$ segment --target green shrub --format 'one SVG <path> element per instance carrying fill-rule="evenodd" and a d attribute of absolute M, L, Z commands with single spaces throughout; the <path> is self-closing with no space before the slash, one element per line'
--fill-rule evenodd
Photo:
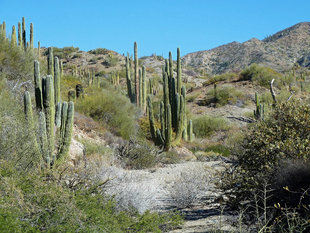
<path fill-rule="evenodd" d="M 98 55 L 99 54 L 104 55 L 109 54 L 110 51 L 108 49 L 104 48 L 98 48 L 94 50 L 91 50 L 89 51 L 90 53 Z"/>
<path fill-rule="evenodd" d="M 297 160 L 302 160 L 304 165 L 309 161 L 310 155 L 310 106 L 300 101 L 292 101 L 278 104 L 268 118 L 250 127 L 244 135 L 243 141 L 237 146 L 233 152 L 238 161 L 238 165 L 230 172 L 226 173 L 224 189 L 229 197 L 229 203 L 234 206 L 241 207 L 239 203 L 248 203 L 241 208 L 247 208 L 247 212 L 253 217 L 257 219 L 261 215 L 279 217 L 285 213 L 277 211 L 274 206 L 278 201 L 283 208 L 291 206 L 285 199 L 282 194 L 283 189 L 282 185 L 298 184 L 298 180 L 290 181 L 291 177 L 297 177 L 307 180 L 306 183 L 302 183 L 302 188 L 298 190 L 291 187 L 287 187 L 301 196 L 301 189 L 305 189 L 309 188 L 310 184 L 308 180 L 309 174 L 303 166 L 298 167 L 291 165 Z M 291 213 L 297 209 L 282 209 Z M 289 161 L 290 166 L 286 164 L 283 168 L 284 161 Z M 281 201 L 274 198 L 280 196 Z M 296 205 L 292 207 L 301 208 Z M 296 195 L 294 200 L 296 204 Z M 303 193 L 307 196 L 309 194 Z M 265 213 L 261 212 L 262 209 Z"/>
<path fill-rule="evenodd" d="M 63 170 L 48 171 L 44 173 L 34 170 L 27 172 L 23 171 L 19 172 L 14 168 L 14 163 L 0 162 L 0 231 L 3 232 L 159 232 L 179 225 L 182 221 L 181 217 L 177 214 L 172 213 L 160 214 L 153 212 L 147 211 L 141 214 L 136 211 L 128 212 L 122 211 L 118 211 L 113 200 L 108 198 L 103 195 L 101 185 L 97 183 L 92 184 L 87 182 L 83 179 L 78 180 L 76 172 L 69 180 L 68 174 Z M 79 183 L 80 188 L 76 189 L 74 180 Z"/>
<path fill-rule="evenodd" d="M 122 167 L 132 169 L 141 169 L 154 167 L 156 165 L 159 152 L 158 152 L 157 148 L 150 144 L 146 142 L 139 142 L 130 140 L 129 142 L 126 142 L 122 145 L 117 148 L 117 152 L 116 155 L 118 159 L 122 165 Z"/>
<path fill-rule="evenodd" d="M 33 78 L 33 64 L 34 56 L 31 50 L 24 51 L 24 50 L 17 46 L 11 46 L 10 41 L 0 35 L 0 65 L 1 77 L 5 78 L 9 80 L 24 81 L 29 80 Z"/>
<path fill-rule="evenodd" d="M 246 96 L 241 92 L 235 89 L 234 87 L 230 86 L 217 86 L 215 90 L 214 88 L 208 92 L 204 100 L 203 101 L 203 105 L 206 105 L 215 104 L 216 107 L 220 107 L 229 104 L 236 104 L 238 100 L 242 100 L 244 103 L 246 100 Z"/>
<path fill-rule="evenodd" d="M 231 81 L 237 78 L 238 78 L 238 74 L 236 73 L 228 72 L 230 73 L 226 73 L 219 75 L 214 76 L 210 78 L 202 84 L 205 86 L 210 85 L 223 81 Z"/>
<path fill-rule="evenodd" d="M 272 69 L 267 67 L 263 67 L 256 64 L 252 64 L 251 66 L 244 69 L 240 74 L 240 80 L 244 81 L 248 80 L 258 84 L 258 85 L 266 87 L 269 87 L 270 83 L 270 82 L 272 79 L 276 79 L 276 81 L 282 77 L 283 76 Z"/>
<path fill-rule="evenodd" d="M 108 128 L 123 138 L 128 139 L 136 134 L 137 128 L 136 121 L 137 111 L 135 107 L 131 104 L 126 96 L 121 95 L 121 94 L 107 83 L 103 83 L 103 89 L 96 89 L 88 88 L 86 92 L 90 93 L 83 98 L 79 99 L 76 103 L 76 107 L 77 111 L 81 113 L 91 117 L 97 121 L 103 122 Z"/>
<path fill-rule="evenodd" d="M 206 152 L 213 152 L 223 155 L 221 156 L 226 156 L 226 157 L 230 155 L 230 148 L 229 148 L 226 146 L 222 144 L 214 144 L 216 145 L 211 145 L 206 148 L 205 151 Z"/>
<path fill-rule="evenodd" d="M 198 137 L 204 138 L 210 136 L 216 132 L 219 131 L 225 131 L 229 129 L 230 128 L 228 123 L 225 119 L 217 117 L 213 117 L 205 115 L 205 116 L 198 117 L 193 120 L 193 128 L 194 134 Z"/>

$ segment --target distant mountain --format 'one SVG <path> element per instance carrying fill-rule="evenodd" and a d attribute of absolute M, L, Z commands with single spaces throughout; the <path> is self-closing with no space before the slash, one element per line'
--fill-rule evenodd
<path fill-rule="evenodd" d="M 243 43 L 234 42 L 223 45 L 210 50 L 196 52 L 185 55 L 182 59 L 184 65 L 197 69 L 205 69 L 206 72 L 210 74 L 219 74 L 230 71 L 238 71 L 251 64 L 256 63 L 261 65 L 270 67 L 278 71 L 284 71 L 292 67 L 294 63 L 298 62 L 302 66 L 310 66 L 310 22 L 303 22 L 288 28 L 269 36 L 263 40 L 253 38 Z"/>

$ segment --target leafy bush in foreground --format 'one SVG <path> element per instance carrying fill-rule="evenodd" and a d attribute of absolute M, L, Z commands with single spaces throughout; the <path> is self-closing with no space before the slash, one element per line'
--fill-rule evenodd
<path fill-rule="evenodd" d="M 286 224 L 289 216 L 293 213 L 303 222 L 308 218 L 308 190 L 310 187 L 308 168 L 307 164 L 310 157 L 310 105 L 299 101 L 291 101 L 276 106 L 268 119 L 259 122 L 251 127 L 246 133 L 244 139 L 234 153 L 238 161 L 238 165 L 233 170 L 226 174 L 225 185 L 226 194 L 230 197 L 229 203 L 240 208 L 246 208 L 251 217 L 258 219 L 262 216 L 269 218 L 269 225 L 275 224 L 279 228 L 278 224 L 285 228 L 282 223 L 272 221 L 284 217 Z M 299 182 L 297 178 L 304 180 L 303 182 Z M 243 207 L 240 203 L 244 203 Z"/>

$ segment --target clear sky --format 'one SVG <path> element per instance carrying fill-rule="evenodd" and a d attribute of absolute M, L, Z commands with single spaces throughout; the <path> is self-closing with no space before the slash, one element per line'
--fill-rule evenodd
<path fill-rule="evenodd" d="M 39 0 L 0 0 L 0 22 L 6 21 L 7 31 L 11 31 L 12 26 L 25 17 L 28 36 L 30 23 L 34 23 L 34 40 L 36 45 L 38 40 L 45 47 L 52 46 L 60 47 L 69 46 L 74 46 L 86 51 L 97 48 L 106 48 L 122 53 L 133 52 L 133 43 L 137 40 L 139 56 L 146 56 L 155 53 L 166 57 L 171 50 L 175 56 L 177 47 L 180 47 L 182 55 L 192 52 L 210 49 L 234 41 L 243 42 L 254 37 L 261 39 L 278 31 L 300 22 L 310 21 L 310 0 L 74 0 Z"/>

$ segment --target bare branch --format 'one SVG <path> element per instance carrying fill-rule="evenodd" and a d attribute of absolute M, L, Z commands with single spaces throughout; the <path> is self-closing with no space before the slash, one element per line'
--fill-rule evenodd
<path fill-rule="evenodd" d="M 273 88 L 273 84 L 275 80 L 276 79 L 272 79 L 272 81 L 270 83 L 270 90 L 274 103 L 277 103 L 276 98 L 275 92 L 274 92 Z"/>

